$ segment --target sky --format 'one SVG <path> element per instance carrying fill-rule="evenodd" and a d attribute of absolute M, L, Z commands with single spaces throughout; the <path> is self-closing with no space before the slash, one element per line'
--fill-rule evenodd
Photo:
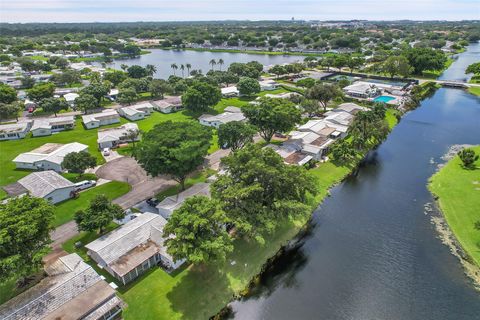
<path fill-rule="evenodd" d="M 0 0 L 0 22 L 90 22 L 179 21 L 226 20 L 282 20 L 294 18 L 298 20 L 345 20 L 356 19 L 379 20 L 399 20 L 403 19 L 420 20 L 480 20 L 480 0 L 213 0 L 209 1 L 201 0 L 92 0 Z"/>

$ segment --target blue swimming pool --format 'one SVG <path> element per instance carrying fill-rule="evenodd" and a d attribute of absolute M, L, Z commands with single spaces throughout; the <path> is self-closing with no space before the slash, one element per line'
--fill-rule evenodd
<path fill-rule="evenodd" d="M 376 98 L 372 101 L 376 102 L 380 102 L 387 103 L 390 101 L 395 100 L 395 98 L 390 96 L 380 96 Z"/>

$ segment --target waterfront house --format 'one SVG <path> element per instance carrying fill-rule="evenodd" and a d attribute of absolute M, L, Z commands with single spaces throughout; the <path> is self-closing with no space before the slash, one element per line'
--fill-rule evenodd
<path fill-rule="evenodd" d="M 61 165 L 65 156 L 72 152 L 88 151 L 88 146 L 80 143 L 75 142 L 67 144 L 63 144 L 47 143 L 38 148 L 31 151 L 19 154 L 13 161 L 18 169 L 45 170 L 53 170 L 57 172 L 63 172 L 63 169 Z"/>
<path fill-rule="evenodd" d="M 286 164 L 297 165 L 305 165 L 314 158 L 312 156 L 301 152 L 301 148 L 295 145 L 290 144 L 290 145 L 286 144 L 278 145 L 270 144 L 265 147 L 273 149 L 283 159 Z"/>
<path fill-rule="evenodd" d="M 104 269 L 124 284 L 128 283 L 135 279 L 149 269 L 160 263 L 170 269 L 177 269 L 185 260 L 176 261 L 168 254 L 164 244 L 163 229 L 167 222 L 164 217 L 154 213 L 146 212 L 134 219 L 129 221 L 120 227 L 90 243 L 85 246 L 88 255 L 97 263 L 100 268 Z"/>
<path fill-rule="evenodd" d="M 32 125 L 32 121 L 23 121 L 25 122 L 20 122 L 0 125 L 0 140 L 12 140 L 21 139 L 25 137 L 29 131 Z"/>
<path fill-rule="evenodd" d="M 373 98 L 381 94 L 381 91 L 379 87 L 375 84 L 367 82 L 359 81 L 356 82 L 343 88 L 343 91 L 348 95 L 355 98 L 362 98 L 364 99 Z"/>
<path fill-rule="evenodd" d="M 156 206 L 158 213 L 166 219 L 169 219 L 174 210 L 179 209 L 186 199 L 190 197 L 199 195 L 210 196 L 210 183 L 198 183 L 185 190 L 175 195 L 167 197 Z"/>
<path fill-rule="evenodd" d="M 32 135 L 35 137 L 40 136 L 45 136 L 50 135 L 54 132 L 57 132 L 65 130 L 73 129 L 75 125 L 75 121 L 73 116 L 60 116 L 58 117 L 47 118 L 39 119 L 35 119 L 31 128 Z"/>
<path fill-rule="evenodd" d="M 99 113 L 90 114 L 82 116 L 82 120 L 86 129 L 97 128 L 101 126 L 108 125 L 120 122 L 120 117 L 116 110 L 110 109 L 106 109 Z"/>
<path fill-rule="evenodd" d="M 45 269 L 47 276 L 39 283 L 0 306 L 0 319 L 7 320 L 19 320 L 56 319 L 68 320 L 79 319 L 99 319 L 106 320 L 115 318 L 121 311 L 124 304 L 116 294 L 114 288 L 105 281 L 91 266 L 84 262 L 78 254 L 74 253 L 60 258 Z"/>
<path fill-rule="evenodd" d="M 97 141 L 99 149 L 109 148 L 113 148 L 119 145 L 119 144 L 127 142 L 127 136 L 130 131 L 139 131 L 138 125 L 134 123 L 127 123 L 119 127 L 111 128 L 100 130 L 97 132 L 98 137 Z M 138 136 L 135 140 L 136 141 L 140 140 Z"/>

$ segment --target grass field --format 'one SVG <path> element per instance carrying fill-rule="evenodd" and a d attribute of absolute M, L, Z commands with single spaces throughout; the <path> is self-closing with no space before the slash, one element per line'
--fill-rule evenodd
<path fill-rule="evenodd" d="M 65 201 L 56 205 L 54 225 L 56 227 L 65 223 L 73 219 L 75 212 L 87 208 L 91 199 L 93 199 L 96 195 L 103 194 L 107 196 L 111 200 L 112 200 L 130 191 L 131 187 L 130 185 L 124 182 L 112 181 L 104 184 L 81 192 L 78 198 Z"/>
<path fill-rule="evenodd" d="M 472 94 L 473 94 L 477 96 L 480 96 L 480 87 L 471 87 L 467 90 Z"/>
<path fill-rule="evenodd" d="M 429 184 L 429 188 L 433 194 L 439 197 L 438 202 L 449 226 L 464 249 L 478 266 L 480 266 L 480 230 L 474 229 L 474 223 L 480 220 L 480 160 L 476 162 L 476 170 L 466 170 L 461 165 L 461 161 L 457 155 L 455 158 L 450 161 L 437 173 L 432 177 Z M 480 145 L 474 148 L 478 155 L 480 152 Z"/>

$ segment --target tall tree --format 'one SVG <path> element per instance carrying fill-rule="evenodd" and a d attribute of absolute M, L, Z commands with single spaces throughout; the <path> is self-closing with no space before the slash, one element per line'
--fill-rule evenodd
<path fill-rule="evenodd" d="M 217 63 L 219 66 L 220 72 L 222 69 L 223 64 L 224 66 L 224 60 L 223 59 L 219 59 Z"/>
<path fill-rule="evenodd" d="M 164 229 L 164 237 L 166 239 L 167 252 L 172 255 L 175 261 L 185 259 L 195 264 L 210 262 L 216 260 L 225 260 L 226 254 L 233 251 L 232 241 L 224 227 L 227 221 L 225 212 L 222 210 L 217 202 L 204 196 L 195 196 L 187 198 L 181 207 L 173 212 Z"/>
<path fill-rule="evenodd" d="M 218 144 L 220 148 L 230 148 L 233 152 L 243 147 L 249 143 L 253 143 L 253 138 L 257 130 L 252 126 L 243 122 L 237 121 L 233 121 L 225 124 L 220 125 L 218 132 Z"/>
<path fill-rule="evenodd" d="M 237 85 L 237 89 L 238 89 L 240 94 L 244 95 L 249 96 L 259 93 L 261 89 L 259 82 L 255 79 L 250 78 L 246 77 L 241 77 Z"/>
<path fill-rule="evenodd" d="M 149 73 L 147 69 L 142 67 L 138 65 L 133 65 L 129 67 L 128 66 L 127 72 L 129 76 L 129 77 L 138 79 L 141 78 L 148 76 Z"/>
<path fill-rule="evenodd" d="M 171 67 L 173 70 L 173 75 L 175 76 L 176 75 L 176 71 L 178 68 L 177 64 L 173 63 L 172 65 L 171 63 Z"/>
<path fill-rule="evenodd" d="M 387 60 L 383 63 L 382 67 L 383 71 L 388 74 L 392 78 L 396 76 L 396 75 L 400 75 L 404 77 L 407 77 L 410 73 L 412 71 L 407 59 L 403 56 L 391 56 L 387 58 Z"/>
<path fill-rule="evenodd" d="M 153 75 L 157 72 L 157 68 L 153 65 L 151 64 L 147 64 L 145 67 L 146 72 L 148 76 L 153 77 Z"/>
<path fill-rule="evenodd" d="M 214 66 L 218 63 L 214 60 L 216 59 L 211 59 L 209 63 L 211 65 L 211 69 L 213 72 Z"/>
<path fill-rule="evenodd" d="M 444 67 L 447 60 L 445 54 L 441 51 L 429 48 L 410 48 L 404 52 L 405 57 L 407 58 L 409 63 L 413 69 L 413 73 L 420 75 L 425 71 L 430 70 L 440 70 Z"/>
<path fill-rule="evenodd" d="M 225 167 L 227 173 L 219 177 L 211 186 L 212 198 L 218 200 L 228 218 L 234 225 L 238 233 L 255 239 L 263 244 L 265 234 L 272 232 L 283 221 L 288 218 L 295 218 L 309 213 L 311 208 L 307 203 L 307 195 L 317 193 L 315 179 L 302 166 L 290 166 L 284 163 L 283 159 L 270 148 L 262 148 L 258 145 L 251 144 L 222 159 L 222 163 Z"/>
<path fill-rule="evenodd" d="M 56 118 L 58 112 L 62 110 L 68 110 L 69 106 L 67 102 L 63 99 L 57 98 L 45 98 L 40 101 L 39 105 L 42 109 L 43 111 L 48 112 L 53 112 Z"/>
<path fill-rule="evenodd" d="M 13 102 L 13 103 L 6 104 L 4 103 L 0 103 L 0 119 L 3 120 L 14 118 L 18 121 L 18 116 L 20 112 L 23 108 L 21 107 L 24 105 L 17 102 Z"/>
<path fill-rule="evenodd" d="M 125 88 L 120 90 L 118 95 L 117 100 L 120 104 L 127 105 L 129 105 L 134 102 L 138 99 L 138 96 L 136 90 L 133 88 Z"/>
<path fill-rule="evenodd" d="M 182 78 L 184 78 L 184 72 L 185 68 L 184 64 L 181 64 L 180 67 L 180 69 L 182 73 Z"/>
<path fill-rule="evenodd" d="M 172 86 L 165 80 L 161 79 L 153 79 L 150 83 L 149 88 L 152 98 L 159 98 L 163 99 L 165 93 L 172 92 L 173 90 Z"/>
<path fill-rule="evenodd" d="M 6 202 L 0 204 L 0 283 L 15 277 L 25 277 L 39 270 L 42 264 L 42 258 L 49 252 L 50 234 L 55 213 L 55 208 L 44 199 L 31 197 L 27 195 L 23 197 L 13 198 Z"/>
<path fill-rule="evenodd" d="M 103 233 L 104 229 L 115 219 L 124 219 L 125 214 L 122 208 L 118 205 L 113 203 L 104 195 L 98 194 L 90 202 L 86 210 L 80 210 L 76 212 L 74 218 L 79 230 L 89 232 L 98 231 L 99 234 Z"/>
<path fill-rule="evenodd" d="M 190 72 L 191 68 L 192 67 L 190 63 L 188 63 L 184 66 L 186 66 L 187 72 L 187 76 L 190 76 Z"/>
<path fill-rule="evenodd" d="M 74 102 L 77 109 L 82 111 L 86 113 L 91 110 L 93 110 L 99 107 L 99 105 L 98 101 L 93 95 L 81 92 Z"/>
<path fill-rule="evenodd" d="M 73 173 L 79 174 L 80 176 L 84 173 L 86 169 L 95 167 L 97 162 L 95 157 L 91 155 L 86 151 L 82 151 L 78 152 L 73 152 L 66 154 L 61 164 L 62 168 L 66 169 L 68 172 Z"/>
<path fill-rule="evenodd" d="M 221 99 L 221 92 L 219 88 L 204 82 L 195 81 L 188 88 L 182 96 L 182 102 L 185 107 L 189 110 L 196 112 L 197 111 L 204 111 L 218 103 Z"/>
<path fill-rule="evenodd" d="M 49 82 L 45 83 L 41 83 L 37 84 L 27 91 L 27 94 L 30 99 L 36 102 L 38 102 L 43 99 L 53 97 L 55 86 L 53 83 Z"/>
<path fill-rule="evenodd" d="M 7 104 L 9 104 L 14 102 L 17 100 L 17 96 L 16 91 L 15 89 L 5 84 L 1 83 L 0 84 L 0 103 Z"/>
<path fill-rule="evenodd" d="M 258 104 L 249 104 L 243 107 L 242 110 L 249 122 L 258 128 L 261 136 L 266 142 L 270 142 L 271 139 L 276 132 L 286 132 L 292 130 L 301 120 L 301 113 L 291 102 L 285 99 L 264 98 L 260 99 Z"/>
<path fill-rule="evenodd" d="M 325 112 L 329 101 L 338 97 L 342 94 L 339 89 L 336 85 L 331 84 L 319 83 L 312 87 L 306 92 L 306 98 L 311 99 L 317 100 L 321 104 Z"/>
<path fill-rule="evenodd" d="M 107 95 L 110 89 L 103 84 L 98 82 L 92 82 L 87 86 L 83 88 L 81 92 L 94 96 L 97 100 L 99 106 L 101 102 L 103 98 L 103 97 Z"/>
<path fill-rule="evenodd" d="M 210 146 L 211 142 L 212 133 L 210 129 L 196 122 L 190 121 L 179 121 L 177 122 L 167 121 L 154 126 L 154 128 L 143 135 L 142 141 L 138 143 L 135 153 L 135 157 L 140 164 L 151 176 L 155 177 L 162 174 L 167 174 L 180 183 L 182 190 L 185 189 L 185 180 L 188 174 L 192 172 L 202 164 Z"/>

